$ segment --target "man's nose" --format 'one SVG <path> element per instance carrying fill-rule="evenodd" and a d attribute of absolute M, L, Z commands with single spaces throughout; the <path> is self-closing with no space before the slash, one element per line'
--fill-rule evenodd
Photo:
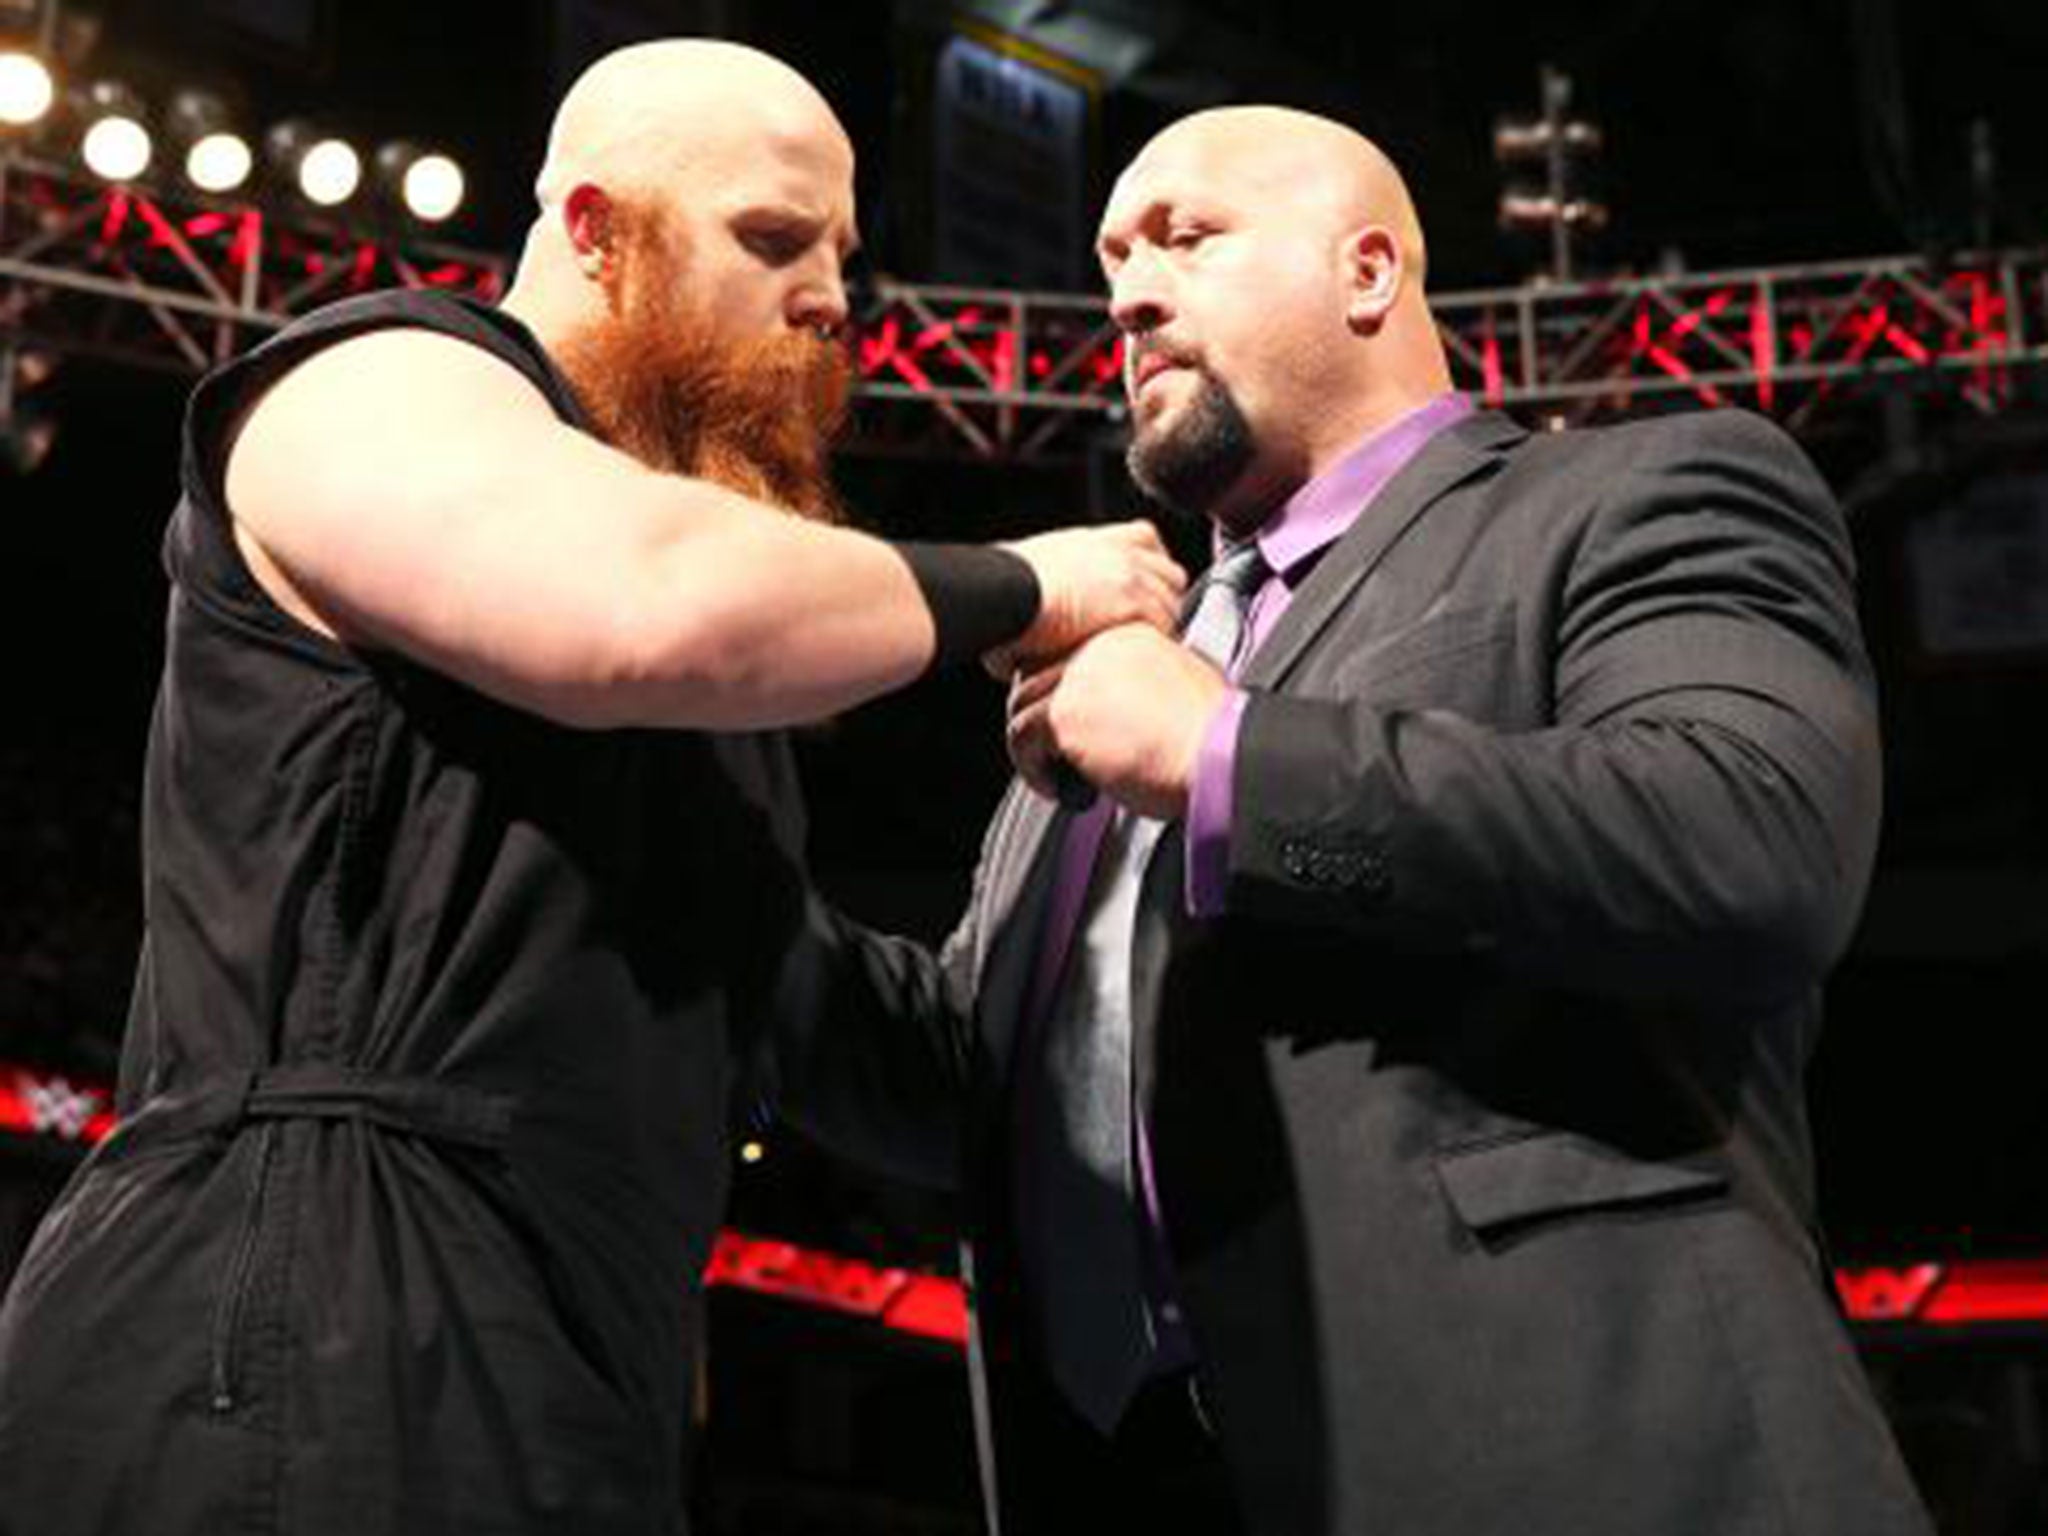
<path fill-rule="evenodd" d="M 1170 317 L 1170 307 L 1159 264 L 1142 249 L 1133 251 L 1117 270 L 1110 282 L 1109 315 L 1118 328 L 1129 335 L 1159 329 Z"/>
<path fill-rule="evenodd" d="M 851 311 L 843 275 L 836 265 L 831 270 L 807 282 L 796 294 L 790 317 L 792 325 L 836 334 L 844 329 Z"/>

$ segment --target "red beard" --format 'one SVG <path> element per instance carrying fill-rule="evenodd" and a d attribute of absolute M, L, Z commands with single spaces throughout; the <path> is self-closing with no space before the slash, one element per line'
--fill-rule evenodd
<path fill-rule="evenodd" d="M 792 332 L 747 343 L 721 339 L 689 315 L 672 312 L 668 297 L 688 290 L 682 259 L 646 240 L 632 242 L 634 259 L 659 280 L 633 284 L 636 291 L 613 304 L 610 318 L 563 348 L 560 361 L 600 436 L 655 470 L 700 477 L 814 520 L 838 523 L 842 511 L 830 479 L 829 450 L 846 417 L 853 370 L 844 344 L 809 332 Z"/>

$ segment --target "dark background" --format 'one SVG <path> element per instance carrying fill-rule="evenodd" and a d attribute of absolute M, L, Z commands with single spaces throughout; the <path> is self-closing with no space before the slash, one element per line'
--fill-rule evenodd
<path fill-rule="evenodd" d="M 2038 120 L 2048 69 L 2048 6 L 1961 0 L 1931 7 L 1845 0 L 1645 0 L 1507 7 L 1452 0 L 1409 11 L 1214 0 L 1150 7 L 1102 4 L 1169 32 L 1154 90 L 1109 90 L 1099 105 L 1092 210 L 1111 173 L 1145 137 L 1194 99 L 1278 99 L 1337 113 L 1374 135 L 1407 170 L 1431 235 L 1435 289 L 1515 284 L 1538 268 L 1543 252 L 1496 229 L 1493 120 L 1534 108 L 1541 62 L 1572 73 L 1578 110 L 1607 131 L 1596 179 L 1615 222 L 1585 258 L 1595 272 L 1768 264 L 2042 242 L 2048 227 L 2048 139 Z M 2048 1095 L 2030 1049 L 2048 1017 L 2048 668 L 2037 654 L 1965 663 L 1928 656 L 1913 621 L 1906 543 L 1915 527 L 1983 476 L 2048 469 L 2048 409 L 2034 380 L 1997 421 L 1910 395 L 1833 418 L 1808 444 L 1849 505 L 1887 722 L 1888 823 L 1867 923 L 1831 988 L 1831 1024 L 1813 1078 L 1825 1215 L 1845 1258 L 2048 1254 Z M 0 1059 L 111 1079 L 138 929 L 135 805 L 164 601 L 155 545 L 173 497 L 182 380 L 72 360 L 35 397 L 61 424 L 51 458 L 34 476 L 0 481 Z M 105 0 L 91 62 L 150 91 L 196 79 L 234 93 L 258 123 L 310 109 L 368 141 L 404 134 L 447 145 L 470 168 L 473 203 L 448 238 L 492 250 L 516 249 L 553 99 L 576 68 L 604 46 L 666 31 L 719 30 L 775 50 L 819 81 L 859 144 L 863 226 L 876 269 L 929 279 L 929 123 L 920 106 L 944 9 L 903 1 L 693 3 Z M 958 676 L 803 733 L 820 881 L 863 918 L 936 939 L 961 903 L 981 826 L 1003 780 L 996 688 Z M 1136 506 L 1128 486 L 1082 473 L 852 457 L 841 478 L 863 519 L 887 532 L 977 540 Z M 943 1206 L 860 1179 L 768 1124 L 768 1158 L 740 1172 L 734 1222 L 856 1253 L 943 1264 L 949 1238 Z M 767 1376 L 794 1369 L 763 1303 L 731 1302 L 745 1317 L 728 1354 Z M 0 1223 L 46 1195 L 63 1166 L 1 1159 Z M 1972 184 L 1972 129 L 1983 123 L 1997 174 Z M 718 1496 L 733 1528 L 752 1485 L 736 1470 Z M 1926 450 L 1894 475 L 1903 433 Z M 796 1348 L 830 1360 L 834 1341 L 811 1335 Z"/>

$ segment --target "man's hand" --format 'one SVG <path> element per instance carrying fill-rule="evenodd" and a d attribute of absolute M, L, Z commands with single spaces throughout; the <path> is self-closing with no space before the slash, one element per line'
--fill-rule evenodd
<path fill-rule="evenodd" d="M 1148 625 L 1164 635 L 1174 628 L 1187 575 L 1168 553 L 1151 523 L 1138 520 L 1111 525 L 1061 530 L 1031 537 L 1003 546 L 1032 565 L 1042 591 L 1039 617 L 1022 637 L 986 659 L 990 670 L 1003 677 L 1020 666 L 1037 668 L 1057 661 L 1098 631 L 1120 624 Z"/>
<path fill-rule="evenodd" d="M 1218 669 L 1157 629 L 1131 623 L 1101 633 L 1061 663 L 1017 674 L 1011 690 L 1007 736 L 1010 756 L 1020 775 L 1043 794 L 1053 796 L 1055 764 L 1062 761 L 1114 800 L 1141 815 L 1167 820 L 1184 816 L 1201 739 L 1229 687 Z"/>

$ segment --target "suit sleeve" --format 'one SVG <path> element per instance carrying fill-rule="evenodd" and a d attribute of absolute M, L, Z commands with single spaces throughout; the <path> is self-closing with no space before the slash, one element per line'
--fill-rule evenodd
<path fill-rule="evenodd" d="M 737 1072 L 730 1086 L 734 1106 L 765 1106 L 849 1163 L 908 1183 L 944 1191 L 956 1185 L 964 1073 L 965 992 L 951 981 L 929 947 L 870 929 L 837 910 L 813 886 L 805 852 L 807 825 L 797 766 L 786 737 L 738 733 L 708 738 L 730 798 L 709 817 L 712 867 L 728 872 L 709 920 L 727 965 Z"/>
<path fill-rule="evenodd" d="M 858 1166 L 929 1190 L 957 1189 L 966 1097 L 966 1000 L 928 946 L 868 929 L 835 909 L 814 891 L 806 891 L 800 932 L 787 952 L 772 998 L 764 1064 L 768 1094 L 777 1112 L 821 1144 Z"/>
<path fill-rule="evenodd" d="M 1013 826 L 1022 791 L 1015 785 L 986 832 L 969 903 L 960 923 L 939 950 L 871 930 L 834 909 L 804 882 L 799 898 L 802 914 L 772 991 L 764 1052 L 765 1086 L 779 1112 L 822 1144 L 856 1164 L 929 1189 L 957 1192 L 961 1186 L 974 1048 L 974 1012 L 995 853 Z"/>
<path fill-rule="evenodd" d="M 1446 711 L 1258 693 L 1249 700 L 1238 746 L 1226 906 L 1276 922 L 1344 927 L 1409 946 L 1481 956 L 1555 983 L 1643 999 L 1781 998 L 1808 989 L 1848 942 L 1873 858 L 1880 789 L 1875 708 L 1856 618 L 1847 534 L 1830 495 L 1803 455 L 1780 430 L 1749 414 L 1722 410 L 1642 429 L 1588 487 L 1589 512 L 1527 609 L 1545 614 L 1551 696 L 1548 725 L 1510 732 Z"/>

